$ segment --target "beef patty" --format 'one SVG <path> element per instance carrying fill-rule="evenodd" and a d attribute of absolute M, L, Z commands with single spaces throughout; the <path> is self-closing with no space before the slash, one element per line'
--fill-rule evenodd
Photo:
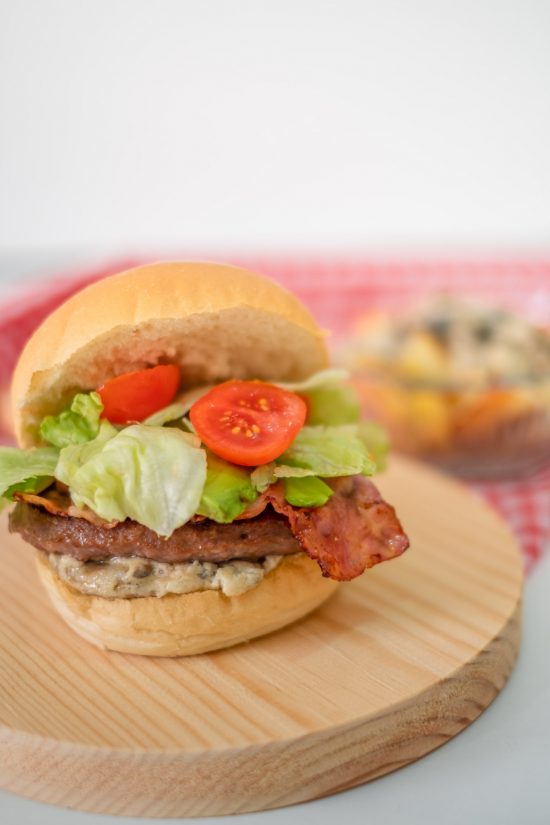
<path fill-rule="evenodd" d="M 179 563 L 192 560 L 218 562 L 234 559 L 254 560 L 270 555 L 287 555 L 302 551 L 301 547 L 292 534 L 286 518 L 276 513 L 269 506 L 257 517 L 222 525 L 209 520 L 188 523 L 179 528 L 167 539 L 134 521 L 127 520 L 109 528 L 97 526 L 81 518 L 51 514 L 40 508 L 20 501 L 9 516 L 9 531 L 18 533 L 32 546 L 49 553 L 68 554 L 82 561 L 107 559 L 113 556 L 138 556 L 162 562 Z"/>

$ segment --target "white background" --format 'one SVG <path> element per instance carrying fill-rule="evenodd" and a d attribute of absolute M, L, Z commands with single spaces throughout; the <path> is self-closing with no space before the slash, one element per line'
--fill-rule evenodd
<path fill-rule="evenodd" d="M 0 253 L 51 248 L 119 250 L 182 249 L 397 251 L 445 249 L 538 250 L 550 248 L 550 3 L 543 0 L 334 0 L 46 0 L 0 0 Z"/>

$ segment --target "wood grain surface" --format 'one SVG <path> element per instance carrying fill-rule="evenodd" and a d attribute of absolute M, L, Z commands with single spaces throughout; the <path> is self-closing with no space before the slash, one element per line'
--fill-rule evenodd
<path fill-rule="evenodd" d="M 270 636 L 224 651 L 186 659 L 147 658 L 99 651 L 74 634 L 51 608 L 36 576 L 31 548 L 7 533 L 5 515 L 0 526 L 0 786 L 34 799 L 83 810 L 125 815 L 170 817 L 227 814 L 282 806 L 341 791 L 407 764 L 447 741 L 477 717 L 498 694 L 512 669 L 518 649 L 522 562 L 509 530 L 486 505 L 458 483 L 409 460 L 394 458 L 390 471 L 378 481 L 383 493 L 396 507 L 411 538 L 411 549 L 401 558 L 378 566 L 356 581 L 344 585 L 329 602 L 310 617 Z"/>

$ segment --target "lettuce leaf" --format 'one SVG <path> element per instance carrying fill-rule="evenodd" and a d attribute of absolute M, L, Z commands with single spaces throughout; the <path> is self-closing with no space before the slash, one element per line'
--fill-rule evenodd
<path fill-rule="evenodd" d="M 194 387 L 185 391 L 182 395 L 178 397 L 178 402 L 184 407 L 184 414 L 188 413 L 192 406 L 197 401 L 214 387 L 214 384 L 207 384 Z"/>
<path fill-rule="evenodd" d="M 277 386 L 300 394 L 320 387 L 344 381 L 349 377 L 348 371 L 343 369 L 331 368 L 317 372 L 308 378 L 298 382 L 280 382 L 278 381 L 270 382 Z"/>
<path fill-rule="evenodd" d="M 60 481 L 70 486 L 72 479 L 81 466 L 92 460 L 95 456 L 101 452 L 105 444 L 116 436 L 119 431 L 115 426 L 104 420 L 100 424 L 99 432 L 95 439 L 83 444 L 79 444 L 69 445 L 61 450 L 59 454 L 59 459 L 55 471 L 55 477 Z"/>
<path fill-rule="evenodd" d="M 300 478 L 286 478 L 284 483 L 285 491 L 285 498 L 287 502 L 296 507 L 319 507 L 324 505 L 333 493 L 332 489 L 324 482 L 320 478 L 314 477 Z"/>
<path fill-rule="evenodd" d="M 312 426 L 321 425 L 336 426 L 348 424 L 355 424 L 359 422 L 361 409 L 358 397 L 351 385 L 342 383 L 333 383 L 306 391 L 302 395 L 307 399 L 308 409 L 307 424 Z"/>
<path fill-rule="evenodd" d="M 11 501 L 14 497 L 14 493 L 18 492 L 35 493 L 40 493 L 51 485 L 55 480 L 53 476 L 33 476 L 19 483 L 11 485 L 5 492 L 4 497 Z"/>
<path fill-rule="evenodd" d="M 214 385 L 209 384 L 191 388 L 178 396 L 177 400 L 168 406 L 163 408 L 145 419 L 144 424 L 155 426 L 160 426 L 184 418 L 191 408 L 194 403 L 211 389 Z"/>
<path fill-rule="evenodd" d="M 346 425 L 344 426 L 304 426 L 286 452 L 277 459 L 276 476 L 281 477 L 295 475 L 292 471 L 296 468 L 311 471 L 307 474 L 323 477 L 338 477 L 359 474 L 372 475 L 376 470 L 376 464 L 370 456 L 363 442 L 359 437 L 357 426 Z"/>
<path fill-rule="evenodd" d="M 313 477 L 318 474 L 312 469 L 291 466 L 284 464 L 280 465 L 272 461 L 271 463 L 259 466 L 252 472 L 251 477 L 252 484 L 258 492 L 262 493 L 272 484 L 276 482 L 280 479 Z"/>
<path fill-rule="evenodd" d="M 305 397 L 308 402 L 308 425 L 336 426 L 360 422 L 360 405 L 359 400 L 354 390 L 346 381 L 349 377 L 349 373 L 342 369 L 327 369 L 316 373 L 304 381 L 291 383 L 287 382 L 276 382 L 277 386 L 297 393 Z"/>
<path fill-rule="evenodd" d="M 206 478 L 206 456 L 196 437 L 176 429 L 141 424 L 133 425 L 119 431 L 107 422 L 102 422 L 99 434 L 94 441 L 81 445 L 73 445 L 62 449 L 55 476 L 69 486 L 74 503 L 78 506 L 87 506 L 104 519 L 121 521 L 130 518 L 150 528 L 158 534 L 166 537 L 192 517 L 197 510 Z"/>
<path fill-rule="evenodd" d="M 312 470 L 284 465 L 278 466 L 274 462 L 257 467 L 251 474 L 251 482 L 260 493 L 265 491 L 272 484 L 284 478 L 285 499 L 292 505 L 302 507 L 316 507 L 324 505 L 332 494 L 331 488 L 315 475 Z"/>
<path fill-rule="evenodd" d="M 53 447 L 47 447 L 28 450 L 6 447 L 0 447 L 0 495 L 12 501 L 15 491 L 40 492 L 52 483 L 59 454 L 59 450 Z"/>
<path fill-rule="evenodd" d="M 179 402 L 175 402 L 154 413 L 143 421 L 143 424 L 150 426 L 162 426 L 180 419 L 182 419 L 186 412 L 185 406 Z"/>
<path fill-rule="evenodd" d="M 388 452 L 389 452 L 390 444 L 388 436 L 385 430 L 378 422 L 372 421 L 363 421 L 359 423 L 358 431 L 359 436 L 369 453 L 375 461 L 377 466 L 377 471 L 381 472 L 386 469 Z"/>
<path fill-rule="evenodd" d="M 257 492 L 251 481 L 251 474 L 248 470 L 229 463 L 209 452 L 207 456 L 207 472 L 206 479 L 197 513 L 220 523 L 230 523 L 247 508 L 248 503 L 254 501 L 257 497 Z"/>
<path fill-rule="evenodd" d="M 95 392 L 76 394 L 69 409 L 56 416 L 46 416 L 40 426 L 40 433 L 43 440 L 57 447 L 62 448 L 72 444 L 84 443 L 95 438 L 99 431 L 100 416 L 103 410 L 103 405 L 99 394 Z"/>
<path fill-rule="evenodd" d="M 274 462 L 257 467 L 251 474 L 251 482 L 261 494 L 272 484 L 283 478 L 285 483 L 285 499 L 295 506 L 322 506 L 332 494 L 330 487 L 319 481 L 323 477 L 336 477 L 359 474 L 372 475 L 378 468 L 360 437 L 358 425 L 346 425 L 344 426 L 306 426 L 301 430 L 288 450 Z"/>
<path fill-rule="evenodd" d="M 252 483 L 254 487 L 259 493 L 263 493 L 276 479 L 275 472 L 276 466 L 275 461 L 267 464 L 261 465 L 255 468 L 250 477 Z"/>

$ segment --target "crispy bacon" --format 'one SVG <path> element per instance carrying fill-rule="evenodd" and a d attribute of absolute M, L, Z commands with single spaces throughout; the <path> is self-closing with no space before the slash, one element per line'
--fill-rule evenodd
<path fill-rule="evenodd" d="M 113 521 L 110 522 L 103 519 L 94 512 L 89 507 L 77 508 L 73 503 L 67 491 L 56 487 L 51 487 L 40 494 L 35 494 L 24 492 L 17 492 L 13 495 L 15 500 L 29 503 L 44 509 L 51 514 L 63 517 L 71 517 L 83 519 L 98 527 L 109 529 L 115 526 L 119 522 Z"/>
<path fill-rule="evenodd" d="M 241 514 L 237 516 L 235 520 L 242 520 L 251 519 L 261 514 L 269 503 L 269 487 L 267 492 L 262 493 L 252 502 L 248 504 L 246 508 Z"/>
<path fill-rule="evenodd" d="M 277 512 L 286 516 L 293 534 L 307 555 L 318 562 L 324 576 L 343 581 L 354 578 L 376 564 L 397 557 L 407 549 L 409 541 L 392 507 L 386 503 L 373 483 L 362 475 L 325 480 L 333 488 L 333 494 L 324 506 L 313 509 L 293 507 L 285 501 L 282 485 L 278 484 L 267 490 L 268 500 Z"/>
<path fill-rule="evenodd" d="M 71 505 L 71 501 L 69 497 L 59 493 L 52 488 L 44 493 L 38 494 L 23 492 L 18 492 L 14 493 L 14 499 L 18 501 L 22 501 L 42 508 L 53 515 L 59 515 L 64 516 L 68 515 L 68 509 Z"/>

